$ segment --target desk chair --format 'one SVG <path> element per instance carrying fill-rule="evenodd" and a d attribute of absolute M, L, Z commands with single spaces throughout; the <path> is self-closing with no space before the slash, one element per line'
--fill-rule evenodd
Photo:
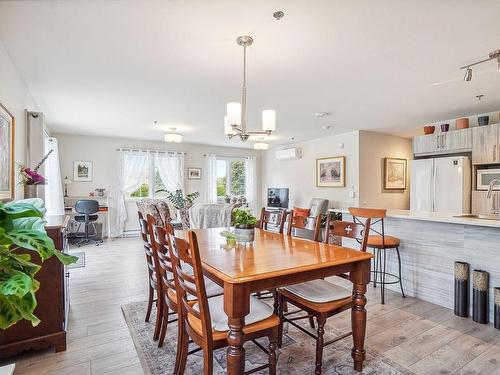
<path fill-rule="evenodd" d="M 85 228 L 84 233 L 84 237 L 75 244 L 79 247 L 83 244 L 93 243 L 97 246 L 104 241 L 101 239 L 96 239 L 97 231 L 94 223 L 98 220 L 99 203 L 95 200 L 86 200 L 78 200 L 75 205 L 75 210 L 79 215 L 74 215 L 74 220 L 81 224 L 83 223 Z M 94 232 L 91 236 L 89 233 L 89 227 L 92 226 Z"/>

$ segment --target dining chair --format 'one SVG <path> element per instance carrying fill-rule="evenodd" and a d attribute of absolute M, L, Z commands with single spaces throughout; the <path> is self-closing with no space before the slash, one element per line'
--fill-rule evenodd
<path fill-rule="evenodd" d="M 266 230 L 270 230 L 268 226 L 272 226 L 274 230 L 281 234 L 282 234 L 284 230 L 284 226 L 286 219 L 286 209 L 281 209 L 267 210 L 264 206 L 261 210 L 260 220 L 258 226 L 261 229 Z"/>
<path fill-rule="evenodd" d="M 148 274 L 148 287 L 149 291 L 148 296 L 148 301 L 145 321 L 149 322 L 153 304 L 156 302 L 157 311 L 153 340 L 157 340 L 159 336 L 161 322 L 161 318 L 160 314 L 161 304 L 159 300 L 161 296 L 161 292 L 159 291 L 158 276 L 154 257 L 152 241 L 152 236 L 150 236 L 150 230 L 148 227 L 147 219 L 143 217 L 142 213 L 138 212 L 141 236 L 142 238 Z"/>
<path fill-rule="evenodd" d="M 299 237 L 303 237 L 295 234 L 297 230 L 302 231 L 308 231 L 313 233 L 312 240 L 319 241 L 321 232 L 321 220 L 323 215 L 319 214 L 316 218 L 311 218 L 304 216 L 298 215 L 294 215 L 294 210 L 291 210 L 288 217 L 288 222 L 287 233 L 289 236 L 294 234 Z M 312 229 L 309 224 L 310 220 L 314 220 L 314 226 Z"/>
<path fill-rule="evenodd" d="M 205 281 L 203 275 L 200 254 L 196 235 L 193 231 L 189 231 L 188 236 L 189 241 L 179 238 L 170 236 L 170 247 L 176 288 L 181 317 L 182 332 L 179 336 L 177 353 L 179 357 L 178 373 L 183 375 L 188 355 L 203 349 L 204 367 L 204 375 L 213 374 L 213 350 L 229 346 L 227 336 L 229 328 L 227 324 L 228 319 L 224 311 L 224 295 L 207 299 Z M 250 297 L 250 312 L 245 319 L 246 323 L 243 329 L 244 341 L 252 340 L 260 348 L 268 353 L 268 364 L 259 366 L 246 373 L 253 373 L 269 367 L 269 374 L 276 374 L 276 342 L 278 333 L 279 319 L 273 312 L 273 308 L 254 297 Z M 262 337 L 268 337 L 269 343 L 267 351 L 255 340 Z M 189 337 L 200 348 L 189 351 Z M 193 274 L 185 273 L 186 265 L 193 268 Z M 195 298 L 196 304 L 190 303 L 190 298 Z"/>
<path fill-rule="evenodd" d="M 371 271 L 374 275 L 373 285 L 376 287 L 378 282 L 380 284 L 381 304 L 385 304 L 385 286 L 391 284 L 399 284 L 401 292 L 403 298 L 405 298 L 402 282 L 402 266 L 399 248 L 400 244 L 400 239 L 394 236 L 387 235 L 385 232 L 384 218 L 385 220 L 387 209 L 367 208 L 355 208 L 351 207 L 349 211 L 353 218 L 353 222 L 360 222 L 360 218 L 364 219 L 369 218 L 372 220 L 370 231 L 367 242 L 367 247 L 373 249 L 374 255 L 374 270 Z M 398 264 L 398 275 L 386 271 L 387 257 L 387 250 L 395 250 Z M 387 276 L 391 277 L 392 281 L 386 281 Z M 380 224 L 379 229 L 374 228 L 376 224 Z M 380 276 L 380 282 L 378 280 Z"/>
<path fill-rule="evenodd" d="M 322 356 L 324 347 L 349 336 L 353 333 L 351 332 L 343 334 L 329 341 L 324 342 L 324 326 L 328 318 L 352 307 L 352 300 L 353 292 L 332 282 L 322 279 L 319 279 L 292 285 L 278 289 L 278 314 L 280 318 L 280 325 L 278 339 L 278 348 L 282 345 L 283 322 L 287 322 L 316 340 L 315 374 L 322 374 Z M 366 251 L 367 241 L 370 225 L 369 217 L 364 224 L 339 221 L 331 221 L 328 215 L 324 236 L 324 242 L 329 243 L 330 236 L 338 236 L 352 239 L 359 242 L 361 251 Z M 317 326 L 317 334 L 313 333 L 299 325 L 295 321 L 312 317 L 316 318 Z M 284 303 L 289 303 L 300 309 L 290 313 L 284 314 Z M 308 314 L 304 316 L 288 317 L 304 310 Z M 348 277 L 346 274 L 339 277 Z"/>

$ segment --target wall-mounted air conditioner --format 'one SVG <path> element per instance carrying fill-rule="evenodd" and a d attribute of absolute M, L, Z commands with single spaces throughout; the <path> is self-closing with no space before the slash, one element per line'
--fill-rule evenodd
<path fill-rule="evenodd" d="M 290 149 L 285 149 L 276 151 L 276 159 L 279 160 L 296 160 L 301 158 L 302 156 L 302 152 L 300 148 L 288 148 Z"/>

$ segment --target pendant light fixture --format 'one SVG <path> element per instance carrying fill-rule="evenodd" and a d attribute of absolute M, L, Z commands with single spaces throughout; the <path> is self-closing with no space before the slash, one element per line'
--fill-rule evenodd
<path fill-rule="evenodd" d="M 247 131 L 246 114 L 247 110 L 246 75 L 246 48 L 253 44 L 253 38 L 245 35 L 237 38 L 237 44 L 243 47 L 243 71 L 242 94 L 241 103 L 235 102 L 227 103 L 227 113 L 224 119 L 224 132 L 231 140 L 234 136 L 238 136 L 243 141 L 247 141 L 250 136 L 255 135 L 270 135 L 275 129 L 275 124 L 276 116 L 275 111 L 270 109 L 262 111 L 262 130 L 258 131 Z"/>

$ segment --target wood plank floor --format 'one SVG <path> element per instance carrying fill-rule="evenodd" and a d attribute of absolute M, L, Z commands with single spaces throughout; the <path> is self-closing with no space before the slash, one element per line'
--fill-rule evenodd
<path fill-rule="evenodd" d="M 50 350 L 25 354 L 13 359 L 17 364 L 16 374 L 66 374 L 79 375 L 144 374 L 120 308 L 123 303 L 146 300 L 146 271 L 141 242 L 138 238 L 115 239 L 98 247 L 89 246 L 74 251 L 86 251 L 86 267 L 71 270 L 70 285 L 71 307 L 67 351 L 57 354 Z M 468 319 L 455 317 L 452 311 L 435 305 L 412 298 L 402 299 L 398 293 L 386 292 L 386 305 L 379 305 L 378 289 L 369 286 L 368 297 L 368 308 L 367 346 L 381 353 L 417 374 L 459 374 L 463 375 L 482 374 L 500 374 L 500 332 L 491 326 L 477 324 Z M 336 325 L 342 328 L 350 326 L 350 313 L 334 317 Z"/>

